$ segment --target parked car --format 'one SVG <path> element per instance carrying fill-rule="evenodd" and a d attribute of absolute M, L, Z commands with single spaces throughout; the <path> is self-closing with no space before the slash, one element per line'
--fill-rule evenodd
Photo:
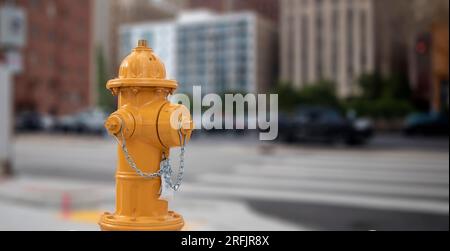
<path fill-rule="evenodd" d="M 26 111 L 21 113 L 15 118 L 15 129 L 18 133 L 19 132 L 40 131 L 44 129 L 44 123 L 40 114 L 36 112 L 30 111 Z"/>
<path fill-rule="evenodd" d="M 92 109 L 84 112 L 80 113 L 76 116 L 76 128 L 77 132 L 84 133 L 88 133 L 97 134 L 101 135 L 106 133 L 106 131 L 104 127 L 104 123 L 107 118 L 107 114 L 103 111 L 100 109 Z"/>
<path fill-rule="evenodd" d="M 436 113 L 416 113 L 411 115 L 406 119 L 403 131 L 407 135 L 448 135 L 449 119 L 448 114 Z"/>
<path fill-rule="evenodd" d="M 58 118 L 55 124 L 55 130 L 70 133 L 85 133 L 98 134 L 100 135 L 105 134 L 106 130 L 104 128 L 104 123 L 107 118 L 107 114 L 100 109 L 96 108 L 94 109 L 90 109 L 73 115 L 69 115 Z"/>
<path fill-rule="evenodd" d="M 364 144 L 373 136 L 373 127 L 371 121 L 366 119 L 349 119 L 340 114 L 338 111 L 332 108 L 322 107 L 304 107 L 298 109 L 292 114 L 280 114 L 279 119 L 279 131 L 280 139 L 287 142 L 306 141 L 317 141 L 331 143 L 343 142 L 350 145 L 357 144 Z"/>
<path fill-rule="evenodd" d="M 71 132 L 76 132 L 77 130 L 77 119 L 75 115 L 64 115 L 66 116 L 58 117 L 55 122 L 54 129 L 55 131 L 68 133 Z"/>
<path fill-rule="evenodd" d="M 54 130 L 55 122 L 55 117 L 51 115 L 43 115 L 41 118 L 43 130 L 47 132 L 50 132 Z"/>

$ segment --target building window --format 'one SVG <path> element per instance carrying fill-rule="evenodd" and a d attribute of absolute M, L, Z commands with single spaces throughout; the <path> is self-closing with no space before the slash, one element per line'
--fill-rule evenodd
<path fill-rule="evenodd" d="M 122 33 L 120 39 L 121 47 L 120 45 L 121 50 L 120 55 L 121 58 L 125 57 L 133 48 L 132 49 L 131 37 L 131 33 L 130 31 L 126 31 Z"/>
<path fill-rule="evenodd" d="M 333 78 L 336 79 L 338 78 L 338 69 L 339 41 L 339 37 L 338 39 L 339 33 L 339 20 L 338 11 L 335 6 L 332 11 L 332 18 L 331 16 L 332 24 L 332 39 L 332 70 Z"/>
<path fill-rule="evenodd" d="M 47 5 L 46 13 L 48 18 L 52 19 L 52 18 L 56 17 L 57 13 L 57 9 L 55 3 L 53 2 L 49 2 Z"/>
<path fill-rule="evenodd" d="M 309 79 L 309 74 L 308 68 L 309 56 L 308 51 L 309 53 L 308 33 L 309 35 L 308 17 L 305 15 L 302 16 L 301 27 L 301 49 L 302 61 L 301 65 L 302 73 L 302 83 L 305 84 Z"/>
<path fill-rule="evenodd" d="M 323 17 L 322 13 L 323 9 L 322 0 L 317 0 L 317 5 L 316 20 L 316 30 L 317 28 L 316 37 L 316 44 L 317 48 L 315 49 L 316 53 L 316 67 L 317 75 L 319 79 L 323 78 L 323 66 L 322 62 L 323 54 L 323 35 L 324 31 L 323 22 Z"/>
<path fill-rule="evenodd" d="M 353 76 L 354 71 L 353 62 L 353 58 L 354 54 L 353 49 L 354 30 L 353 29 L 354 13 L 352 8 L 349 8 L 347 11 L 347 56 L 348 62 L 347 69 L 349 76 Z"/>
<path fill-rule="evenodd" d="M 367 16 L 365 12 L 361 12 L 360 14 L 361 24 L 360 28 L 361 38 L 361 62 L 362 67 L 364 70 L 367 69 L 367 54 L 366 56 L 367 49 L 367 45 L 368 41 L 367 36 L 367 30 L 366 32 L 368 22 L 367 21 Z"/>

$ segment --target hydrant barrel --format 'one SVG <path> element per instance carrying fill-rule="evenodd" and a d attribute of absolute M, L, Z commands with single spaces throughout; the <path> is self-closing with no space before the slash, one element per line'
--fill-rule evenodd
<path fill-rule="evenodd" d="M 192 119 L 189 111 L 186 107 L 176 104 L 171 104 L 167 99 L 178 87 L 176 81 L 166 79 L 166 73 L 164 65 L 161 61 L 148 46 L 146 40 L 141 40 L 129 56 L 124 59 L 120 67 L 118 78 L 108 81 L 107 87 L 114 95 L 118 96 L 118 109 L 105 121 L 105 126 L 108 132 L 118 140 L 118 161 L 116 175 L 116 212 L 103 214 L 99 223 L 102 230 L 110 231 L 145 230 L 181 230 L 184 225 L 183 216 L 168 210 L 168 202 L 160 197 L 164 176 L 162 170 L 165 159 L 170 157 L 170 149 L 174 147 L 183 147 L 189 141 L 193 127 Z"/>

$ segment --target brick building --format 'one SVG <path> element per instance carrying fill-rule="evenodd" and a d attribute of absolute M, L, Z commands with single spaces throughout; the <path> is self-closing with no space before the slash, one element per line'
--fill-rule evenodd
<path fill-rule="evenodd" d="M 14 103 L 16 112 L 31 110 L 44 114 L 62 115 L 77 112 L 92 105 L 94 98 L 91 75 L 92 71 L 92 61 L 91 52 L 92 48 L 91 31 L 91 10 L 92 0 L 17 0 L 12 4 L 23 9 L 26 14 L 26 42 L 24 48 L 14 50 L 20 57 L 21 71 L 14 75 L 14 92 L 15 96 Z M 7 65 L 11 62 L 5 62 L 6 54 L 11 52 L 12 48 L 0 48 L 0 56 Z M 11 5 L 11 1 L 0 0 L 0 6 Z"/>

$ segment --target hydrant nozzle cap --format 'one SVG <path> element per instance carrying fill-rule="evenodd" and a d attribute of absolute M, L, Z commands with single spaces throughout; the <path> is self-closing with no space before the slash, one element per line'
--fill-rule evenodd
<path fill-rule="evenodd" d="M 123 125 L 122 124 L 122 120 L 116 115 L 112 115 L 114 116 L 109 117 L 105 123 L 105 127 L 110 134 L 114 135 L 118 134 L 121 130 Z"/>

